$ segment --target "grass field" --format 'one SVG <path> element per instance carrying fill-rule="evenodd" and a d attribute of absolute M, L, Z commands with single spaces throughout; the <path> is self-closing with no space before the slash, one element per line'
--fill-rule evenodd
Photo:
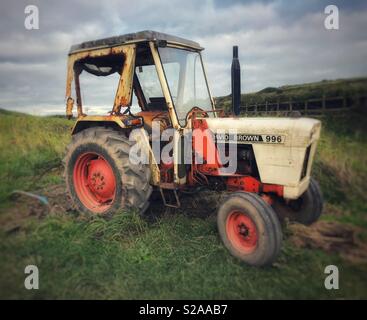
<path fill-rule="evenodd" d="M 0 228 L 0 298 L 111 299 L 222 299 L 281 299 L 290 298 L 303 299 L 367 298 L 367 264 L 349 262 L 337 255 L 314 249 L 298 249 L 290 240 L 286 226 L 283 249 L 277 263 L 271 267 L 260 269 L 248 267 L 231 256 L 221 244 L 216 228 L 216 218 L 214 213 L 198 216 L 190 212 L 183 213 L 168 211 L 152 219 L 143 219 L 133 213 L 122 212 L 109 221 L 98 218 L 87 221 L 73 212 L 40 218 L 28 217 L 17 232 L 9 233 Z M 64 149 L 69 140 L 72 122 L 59 118 L 43 118 L 1 111 L 0 116 L 0 212 L 0 220 L 3 226 L 11 213 L 24 210 L 8 197 L 13 189 L 37 190 L 61 183 L 59 166 Z M 367 175 L 367 118 L 365 112 L 359 111 L 348 116 L 323 119 L 324 125 L 313 174 L 321 183 L 327 203 L 323 219 L 339 221 L 363 229 L 361 237 L 367 239 L 367 199 L 365 190 Z M 37 264 L 40 272 L 40 290 L 24 290 L 24 267 L 30 264 Z M 324 267 L 331 264 L 338 265 L 340 274 L 340 290 L 330 290 L 324 289 Z"/>

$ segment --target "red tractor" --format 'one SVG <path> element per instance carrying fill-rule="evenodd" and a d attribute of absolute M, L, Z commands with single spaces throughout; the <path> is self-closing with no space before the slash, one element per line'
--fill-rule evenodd
<path fill-rule="evenodd" d="M 195 191 L 204 186 L 229 193 L 219 208 L 217 221 L 219 232 L 224 244 L 233 255 L 251 265 L 260 266 L 271 264 L 279 253 L 282 240 L 282 232 L 278 216 L 286 214 L 294 220 L 310 225 L 320 216 L 322 209 L 322 197 L 318 184 L 310 175 L 321 127 L 320 121 L 308 118 L 254 117 L 239 117 L 240 89 L 239 66 L 236 47 L 232 64 L 232 92 L 233 116 L 226 116 L 216 108 L 210 92 L 201 54 L 203 49 L 198 43 L 166 34 L 150 31 L 136 33 L 87 42 L 73 46 L 69 53 L 66 90 L 67 116 L 71 118 L 75 99 L 77 106 L 77 120 L 72 131 L 72 141 L 68 147 L 65 159 L 65 173 L 67 189 L 76 208 L 84 214 L 110 216 L 118 211 L 133 210 L 143 212 L 148 208 L 153 190 L 159 191 L 165 206 L 180 206 L 180 191 Z M 119 79 L 111 113 L 104 116 L 88 115 L 83 112 L 80 77 L 82 72 L 104 77 L 117 73 Z M 133 111 L 132 100 L 135 95 L 139 110 Z M 72 96 L 72 81 L 75 85 L 75 97 Z"/>

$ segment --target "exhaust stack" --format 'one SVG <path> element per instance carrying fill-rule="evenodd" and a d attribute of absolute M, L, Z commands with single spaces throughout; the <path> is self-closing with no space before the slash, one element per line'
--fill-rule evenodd
<path fill-rule="evenodd" d="M 233 46 L 233 56 L 231 68 L 231 88 L 232 104 L 232 108 L 234 115 L 238 116 L 240 112 L 241 96 L 241 74 L 240 65 L 238 57 L 238 46 Z"/>

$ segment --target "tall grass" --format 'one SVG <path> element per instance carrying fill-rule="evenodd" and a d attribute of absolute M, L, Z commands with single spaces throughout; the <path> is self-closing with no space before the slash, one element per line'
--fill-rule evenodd
<path fill-rule="evenodd" d="M 50 178 L 49 172 L 60 167 L 62 155 L 70 138 L 70 129 L 73 123 L 64 119 L 49 117 L 39 117 L 3 111 L 0 114 L 0 146 L 1 150 L 0 157 L 0 202 L 6 201 L 11 191 L 18 188 L 27 189 L 31 187 L 36 187 L 45 182 Z M 40 181 L 40 176 L 44 179 Z"/>
<path fill-rule="evenodd" d="M 340 219 L 367 227 L 367 222 L 365 214 L 367 211 L 367 195 L 365 191 L 367 178 L 367 114 L 362 110 L 354 110 L 356 111 L 347 113 L 342 116 L 330 116 L 322 118 L 323 127 L 320 141 L 317 152 L 313 173 L 321 184 L 323 192 L 327 201 L 332 204 L 336 204 L 344 211 L 344 215 Z"/>

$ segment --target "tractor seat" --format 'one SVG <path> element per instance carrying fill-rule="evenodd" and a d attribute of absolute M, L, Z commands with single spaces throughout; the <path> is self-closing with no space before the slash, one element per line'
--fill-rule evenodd
<path fill-rule="evenodd" d="M 169 118 L 168 111 L 164 111 L 160 110 L 162 111 L 142 111 L 136 114 L 138 116 L 143 117 L 144 121 L 144 127 L 150 134 L 152 131 L 152 127 L 153 121 L 159 121 L 160 123 L 160 129 L 161 133 L 164 129 L 170 127 L 170 122 Z"/>
<path fill-rule="evenodd" d="M 165 98 L 163 97 L 150 97 L 149 99 L 148 106 L 148 110 L 153 111 L 166 111 L 168 110 Z"/>

